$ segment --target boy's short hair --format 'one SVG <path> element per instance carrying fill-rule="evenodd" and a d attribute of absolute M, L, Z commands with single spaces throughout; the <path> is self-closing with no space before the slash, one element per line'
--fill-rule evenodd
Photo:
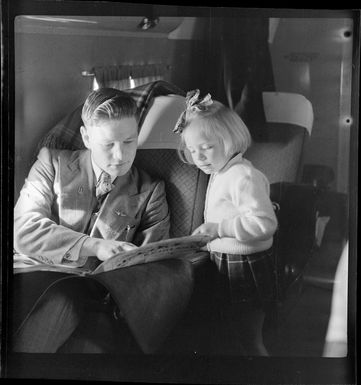
<path fill-rule="evenodd" d="M 243 155 L 250 146 L 252 141 L 250 133 L 247 127 L 241 118 L 236 112 L 217 101 L 213 101 L 212 105 L 208 106 L 206 111 L 187 111 L 185 129 L 194 121 L 198 122 L 200 127 L 205 135 L 213 138 L 216 137 L 223 143 L 226 155 L 231 156 L 237 153 L 242 153 Z M 184 150 L 184 143 L 182 143 L 183 147 Z"/>
<path fill-rule="evenodd" d="M 88 96 L 83 106 L 81 115 L 84 125 L 94 125 L 101 121 L 119 119 L 131 117 L 135 117 L 138 121 L 138 114 L 136 102 L 130 95 L 125 92 L 112 88 L 101 88 L 91 92 Z"/>

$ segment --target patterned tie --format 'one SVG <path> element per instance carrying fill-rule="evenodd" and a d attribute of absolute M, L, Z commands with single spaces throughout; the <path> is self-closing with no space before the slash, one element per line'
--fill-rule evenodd
<path fill-rule="evenodd" d="M 107 173 L 104 171 L 103 171 L 100 176 L 96 186 L 96 195 L 97 199 L 99 199 L 104 195 L 108 193 L 113 187 L 113 185 L 111 181 L 111 176 Z"/>

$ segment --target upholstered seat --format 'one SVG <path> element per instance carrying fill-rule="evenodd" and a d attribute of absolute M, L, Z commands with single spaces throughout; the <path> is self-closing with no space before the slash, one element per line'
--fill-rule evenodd
<path fill-rule="evenodd" d="M 183 163 L 179 158 L 177 150 L 179 146 L 180 137 L 172 131 L 179 116 L 185 107 L 185 97 L 178 95 L 167 95 L 154 98 L 150 106 L 139 133 L 138 148 L 135 164 L 152 175 L 165 181 L 167 198 L 171 215 L 171 229 L 170 233 L 172 237 L 188 235 L 203 222 L 204 199 L 208 180 L 208 176 L 196 168 Z"/>
<path fill-rule="evenodd" d="M 266 124 L 264 128 L 267 132 L 267 142 L 253 142 L 252 146 L 246 151 L 245 157 L 251 161 L 255 167 L 261 170 L 268 178 L 270 183 L 283 182 L 299 182 L 302 165 L 302 157 L 305 141 L 308 135 L 311 135 L 313 123 L 313 111 L 311 103 L 302 95 L 291 93 L 269 92 L 263 92 L 263 101 L 266 120 Z"/>

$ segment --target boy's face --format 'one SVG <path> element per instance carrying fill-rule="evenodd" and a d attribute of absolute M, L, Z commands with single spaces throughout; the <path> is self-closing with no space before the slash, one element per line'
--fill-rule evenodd
<path fill-rule="evenodd" d="M 197 126 L 197 121 L 195 120 L 183 131 L 183 138 L 187 149 L 190 153 L 194 164 L 205 173 L 209 174 L 217 172 L 228 162 L 229 158 L 225 152 L 224 145 L 216 138 L 212 139 L 207 137 Z"/>
<path fill-rule="evenodd" d="M 133 117 L 121 118 L 123 119 L 101 121 L 95 125 L 85 127 L 81 127 L 81 133 L 85 146 L 91 151 L 93 160 L 100 168 L 114 177 L 123 175 L 128 172 L 132 165 L 136 154 L 138 138 L 138 127 L 136 119 Z"/>

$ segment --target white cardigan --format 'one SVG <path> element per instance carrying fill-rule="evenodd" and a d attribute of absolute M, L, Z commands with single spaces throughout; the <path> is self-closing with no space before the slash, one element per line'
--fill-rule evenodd
<path fill-rule="evenodd" d="M 236 254 L 250 254 L 266 250 L 272 246 L 273 240 L 273 235 L 277 228 L 277 221 L 272 204 L 269 197 L 270 190 L 269 183 L 265 175 L 254 167 L 249 161 L 243 158 L 241 153 L 234 157 L 219 171 L 211 175 L 207 190 L 204 215 L 205 222 L 218 223 L 218 231 L 219 237 L 208 244 L 209 251 Z"/>

